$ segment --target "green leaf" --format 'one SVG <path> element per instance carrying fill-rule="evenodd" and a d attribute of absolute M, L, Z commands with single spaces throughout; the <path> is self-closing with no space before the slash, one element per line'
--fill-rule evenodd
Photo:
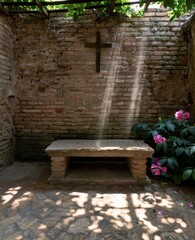
<path fill-rule="evenodd" d="M 144 2 L 145 1 L 141 0 L 139 4 L 140 4 L 140 7 L 142 7 L 144 3 Z"/>
<path fill-rule="evenodd" d="M 162 147 L 164 152 L 168 151 L 167 150 L 167 143 L 165 141 L 163 144 L 162 142 Z"/>
<path fill-rule="evenodd" d="M 185 180 L 189 179 L 192 174 L 193 170 L 194 169 L 186 169 L 183 173 L 183 177 L 182 175 L 183 180 Z"/>
<path fill-rule="evenodd" d="M 191 155 L 190 147 L 185 149 L 185 153 L 188 157 L 192 158 L 192 153 Z"/>
<path fill-rule="evenodd" d="M 192 155 L 195 151 L 195 146 L 192 146 L 190 150 L 190 152 Z"/>
<path fill-rule="evenodd" d="M 158 132 L 154 130 L 152 133 L 153 137 L 159 134 L 158 133 Z"/>
<path fill-rule="evenodd" d="M 175 13 L 172 12 L 169 19 L 171 23 L 173 21 L 176 16 L 175 17 Z"/>
<path fill-rule="evenodd" d="M 148 124 L 147 123 L 143 123 L 142 125 L 142 129 L 145 130 L 148 126 Z"/>
<path fill-rule="evenodd" d="M 156 127 L 157 128 L 159 129 L 157 130 L 162 130 L 165 126 L 165 124 L 163 123 L 159 123 L 155 125 Z"/>
<path fill-rule="evenodd" d="M 180 185 L 182 181 L 182 174 L 181 173 L 177 173 L 173 175 L 173 177 L 175 184 Z"/>
<path fill-rule="evenodd" d="M 172 160 L 175 166 L 179 168 L 179 164 L 176 158 L 172 158 Z"/>
<path fill-rule="evenodd" d="M 132 132 L 138 132 L 141 128 L 141 124 L 139 123 L 137 123 L 133 125 L 131 129 Z"/>
<path fill-rule="evenodd" d="M 163 0 L 164 6 L 165 8 L 169 7 L 173 8 L 174 6 L 174 1 L 172 0 Z"/>
<path fill-rule="evenodd" d="M 183 142 L 182 141 L 181 139 L 177 138 L 175 142 L 176 142 L 177 145 L 181 146 Z"/>
<path fill-rule="evenodd" d="M 148 137 L 148 138 L 152 136 L 152 131 L 150 130 L 148 131 L 146 131 L 145 135 L 146 133 L 146 137 Z"/>
<path fill-rule="evenodd" d="M 195 170 L 194 168 L 192 175 L 192 176 L 195 181 Z"/>
<path fill-rule="evenodd" d="M 184 153 L 184 148 L 180 147 L 176 148 L 175 152 L 176 150 L 176 155 L 178 156 L 182 155 L 183 151 Z"/>
<path fill-rule="evenodd" d="M 160 143 L 156 145 L 156 151 L 158 152 L 162 149 L 163 143 Z"/>
<path fill-rule="evenodd" d="M 168 158 L 167 161 L 168 164 L 170 168 L 174 170 L 175 166 L 174 168 L 174 164 L 172 158 Z"/>
<path fill-rule="evenodd" d="M 165 157 L 163 158 L 161 158 L 159 162 L 161 163 L 161 165 L 165 164 L 167 162 L 167 158 Z"/>
<path fill-rule="evenodd" d="M 74 12 L 73 15 L 73 20 L 76 22 L 79 18 L 79 16 L 77 12 Z"/>
<path fill-rule="evenodd" d="M 186 4 L 187 10 L 193 9 L 192 8 L 193 4 L 195 3 L 194 0 L 186 0 Z"/>
<path fill-rule="evenodd" d="M 185 137 L 188 133 L 188 129 L 186 128 L 184 128 L 180 133 L 181 138 L 182 137 Z"/>
<path fill-rule="evenodd" d="M 167 128 L 169 131 L 174 132 L 175 128 L 175 125 L 173 124 L 169 121 L 168 121 L 165 123 Z"/>
<path fill-rule="evenodd" d="M 188 126 L 188 131 L 193 135 L 195 135 L 195 127 L 194 126 L 190 126 L 189 128 Z"/>

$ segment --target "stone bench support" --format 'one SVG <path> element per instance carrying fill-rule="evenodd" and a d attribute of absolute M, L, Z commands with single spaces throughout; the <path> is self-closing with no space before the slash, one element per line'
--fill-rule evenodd
<path fill-rule="evenodd" d="M 128 166 L 133 177 L 141 183 L 147 183 L 150 181 L 146 175 L 146 158 L 151 157 L 154 151 L 146 144 L 142 141 L 138 140 L 72 140 L 61 140 L 55 141 L 47 147 L 46 151 L 51 158 L 51 175 L 48 181 L 54 183 L 59 182 L 63 182 L 65 177 L 70 157 L 126 157 Z"/>
<path fill-rule="evenodd" d="M 51 157 L 51 166 L 52 178 L 57 180 L 62 181 L 64 178 L 66 174 L 67 169 L 69 161 L 69 157 Z"/>

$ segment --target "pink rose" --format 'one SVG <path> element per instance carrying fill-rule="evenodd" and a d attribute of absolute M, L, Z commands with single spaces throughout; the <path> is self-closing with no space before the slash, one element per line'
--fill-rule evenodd
<path fill-rule="evenodd" d="M 168 172 L 167 171 L 167 167 L 162 167 L 161 171 L 164 173 Z"/>
<path fill-rule="evenodd" d="M 182 120 L 186 120 L 190 118 L 190 113 L 189 112 L 185 112 L 182 110 L 179 111 L 175 113 L 175 118 L 180 121 Z"/>
<path fill-rule="evenodd" d="M 166 140 L 166 138 L 165 138 L 158 134 L 159 135 L 154 136 L 154 138 L 153 138 L 155 143 L 158 144 L 160 143 L 164 143 Z"/>
<path fill-rule="evenodd" d="M 163 143 L 166 141 L 166 138 L 163 137 L 162 136 L 160 141 Z"/>
<path fill-rule="evenodd" d="M 183 115 L 183 119 L 185 119 L 186 120 L 190 118 L 190 113 L 189 112 L 185 112 Z"/>
<path fill-rule="evenodd" d="M 175 118 L 178 120 L 183 120 L 183 110 L 181 110 L 175 113 Z"/>
<path fill-rule="evenodd" d="M 161 175 L 161 172 L 164 173 L 168 172 L 167 171 L 167 167 L 162 167 L 160 162 L 156 162 L 156 163 L 151 165 L 151 171 L 154 175 L 158 176 Z"/>
<path fill-rule="evenodd" d="M 159 169 L 157 169 L 155 173 L 155 175 L 161 175 L 161 173 Z"/>
<path fill-rule="evenodd" d="M 159 135 L 154 136 L 154 138 L 153 138 L 155 143 L 158 144 L 160 143 L 161 135 L 157 134 Z"/>

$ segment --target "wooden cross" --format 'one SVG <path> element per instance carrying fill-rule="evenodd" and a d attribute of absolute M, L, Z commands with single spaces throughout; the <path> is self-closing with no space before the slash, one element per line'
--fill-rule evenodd
<path fill-rule="evenodd" d="M 103 48 L 111 48 L 112 46 L 112 44 L 110 43 L 100 43 L 100 33 L 99 30 L 96 34 L 96 43 L 85 43 L 85 47 L 94 48 L 96 48 L 96 72 L 100 72 L 100 54 L 101 56 L 100 49 Z"/>

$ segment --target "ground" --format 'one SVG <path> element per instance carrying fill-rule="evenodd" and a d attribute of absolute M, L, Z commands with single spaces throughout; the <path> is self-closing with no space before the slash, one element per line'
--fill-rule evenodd
<path fill-rule="evenodd" d="M 74 182 L 74 174 L 78 174 L 78 171 L 71 173 L 71 181 L 61 185 L 50 185 L 46 182 L 50 174 L 50 167 L 49 163 L 20 163 L 18 162 L 0 172 L 0 192 L 1 196 L 0 215 L 0 240 L 7 240 L 31 239 L 72 240 L 151 240 L 180 240 L 195 239 L 195 231 L 194 233 L 195 221 L 195 189 L 191 186 L 184 185 L 180 186 L 176 186 L 172 183 L 153 180 L 150 185 L 139 185 L 133 181 L 126 181 L 127 177 L 119 166 L 119 171 L 124 175 L 124 179 L 116 177 L 113 181 L 105 181 L 100 183 L 96 180 L 97 176 L 103 177 L 104 174 L 95 174 L 92 180 L 90 176 L 90 182 L 83 182 L 81 178 Z M 87 179 L 87 173 L 83 172 L 82 177 Z M 106 179 L 108 180 L 107 172 L 105 170 Z M 80 168 L 81 171 L 85 171 L 85 168 Z M 101 169 L 96 171 L 100 173 Z"/>

